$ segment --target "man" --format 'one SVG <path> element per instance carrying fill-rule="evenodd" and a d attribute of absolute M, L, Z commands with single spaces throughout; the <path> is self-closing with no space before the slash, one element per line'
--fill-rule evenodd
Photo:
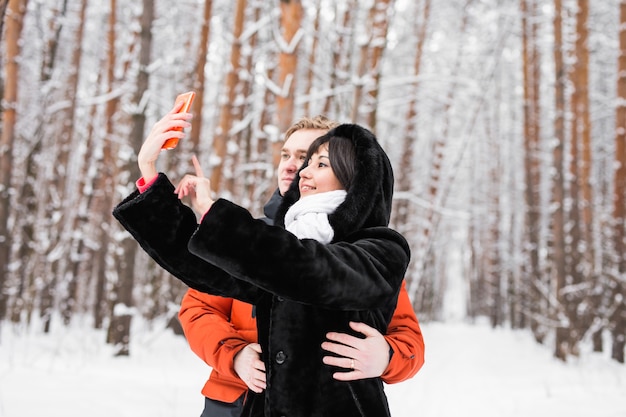
<path fill-rule="evenodd" d="M 256 325 L 253 306 L 239 301 L 212 295 L 189 289 L 182 300 L 179 318 L 191 349 L 213 369 L 209 378 L 202 390 L 205 400 L 205 407 L 201 417 L 239 416 L 247 390 L 259 393 L 266 388 L 265 366 L 260 357 L 261 349 L 257 342 Z M 342 333 L 329 333 L 321 347 L 330 353 L 323 360 L 325 364 L 346 369 L 348 372 L 336 372 L 334 376 L 337 380 L 356 380 L 381 376 L 386 383 L 395 383 L 403 381 L 415 375 L 424 363 L 424 343 L 419 325 L 403 283 L 394 315 L 385 335 L 363 323 L 351 323 L 352 328 L 362 334 L 364 338 L 358 338 Z M 278 188 L 264 208 L 267 222 L 271 224 L 282 197 L 294 179 L 305 158 L 308 147 L 316 139 L 338 124 L 318 115 L 314 118 L 303 118 L 287 130 L 278 168 Z"/>

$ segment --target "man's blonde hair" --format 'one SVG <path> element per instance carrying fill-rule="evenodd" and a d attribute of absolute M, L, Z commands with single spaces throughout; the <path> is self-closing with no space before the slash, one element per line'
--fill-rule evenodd
<path fill-rule="evenodd" d="M 284 138 L 285 142 L 294 132 L 304 129 L 315 130 L 325 130 L 327 131 L 339 125 L 339 123 L 335 121 L 329 119 L 325 116 L 322 115 L 318 115 L 313 117 L 303 117 L 289 127 L 285 133 Z"/>

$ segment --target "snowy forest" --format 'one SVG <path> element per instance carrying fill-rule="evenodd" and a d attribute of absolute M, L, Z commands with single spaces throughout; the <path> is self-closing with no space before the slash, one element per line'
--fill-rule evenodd
<path fill-rule="evenodd" d="M 341 122 L 358 123 L 374 131 L 393 162 L 395 177 L 393 225 L 411 243 L 412 259 L 405 281 L 420 322 L 445 321 L 452 307 L 468 319 L 487 317 L 492 325 L 526 330 L 563 360 L 578 355 L 583 342 L 624 364 L 626 321 L 626 0 L 364 0 L 213 0 L 108 0 L 2 0 L 0 167 L 0 325 L 43 323 L 42 333 L 86 317 L 93 328 L 107 330 L 107 340 L 119 355 L 130 355 L 132 317 L 168 320 L 177 332 L 176 313 L 186 287 L 152 262 L 113 218 L 110 210 L 133 189 L 139 174 L 135 156 L 152 125 L 171 109 L 177 94 L 195 90 L 192 127 L 176 150 L 168 151 L 160 168 L 175 182 L 191 170 L 191 155 L 197 154 L 217 193 L 261 216 L 264 204 L 276 187 L 275 169 L 285 129 L 299 117 L 322 114 Z"/>

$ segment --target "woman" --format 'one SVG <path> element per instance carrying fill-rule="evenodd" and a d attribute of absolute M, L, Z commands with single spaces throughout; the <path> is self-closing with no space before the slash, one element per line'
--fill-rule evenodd
<path fill-rule="evenodd" d="M 389 416 L 389 409 L 380 378 L 347 382 L 335 380 L 332 374 L 338 370 L 322 363 L 323 352 L 321 345 L 329 331 L 357 334 L 348 326 L 351 321 L 365 322 L 383 333 L 394 311 L 397 297 L 410 256 L 406 239 L 387 227 L 391 210 L 393 175 L 389 160 L 371 132 L 357 125 L 341 125 L 314 141 L 309 150 L 306 162 L 284 198 L 277 216 L 278 227 L 256 220 L 244 209 L 226 200 L 211 200 L 209 182 L 200 175 L 185 177 L 176 189 L 162 173 L 144 193 L 135 192 L 114 209 L 114 215 L 158 263 L 188 285 L 198 290 L 239 299 L 256 305 L 258 333 L 267 375 L 267 387 L 262 394 L 248 393 L 243 416 Z M 192 210 L 178 199 L 190 194 L 195 208 L 204 214 L 199 225 Z M 146 146 L 156 148 L 167 138 L 163 137 Z"/>

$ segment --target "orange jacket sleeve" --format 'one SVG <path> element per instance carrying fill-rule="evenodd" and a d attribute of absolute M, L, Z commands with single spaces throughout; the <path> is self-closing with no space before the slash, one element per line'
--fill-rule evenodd
<path fill-rule="evenodd" d="M 246 329 L 238 330 L 231 321 L 233 299 L 211 295 L 190 289 L 184 295 L 179 313 L 179 319 L 190 347 L 195 354 L 221 375 L 238 378 L 234 370 L 233 363 L 234 356 L 249 343 L 256 342 L 256 330 Z"/>
<path fill-rule="evenodd" d="M 425 347 L 422 334 L 419 323 L 413 308 L 406 289 L 406 284 L 404 280 L 399 295 L 396 309 L 388 327 L 385 337 L 386 340 L 394 352 L 387 368 L 381 376 L 384 382 L 391 384 L 404 381 L 414 376 L 424 364 L 424 359 Z"/>

